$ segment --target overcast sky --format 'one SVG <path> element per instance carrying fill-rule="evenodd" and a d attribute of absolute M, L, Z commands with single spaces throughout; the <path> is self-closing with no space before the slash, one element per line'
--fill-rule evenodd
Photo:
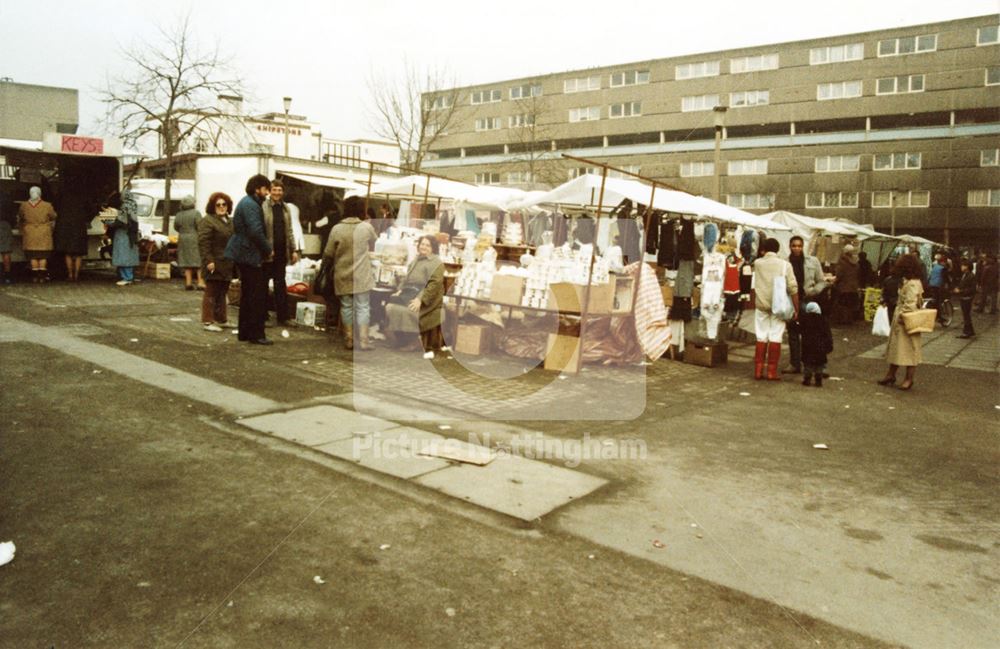
<path fill-rule="evenodd" d="M 299 0 L 214 0 L 195 3 L 184 0 L 63 0 L 0 1 L 0 75 L 18 82 L 78 88 L 81 93 L 81 132 L 92 133 L 102 112 L 94 92 L 108 73 L 119 70 L 119 46 L 157 41 L 157 25 L 173 23 L 190 10 L 197 38 L 208 45 L 217 40 L 249 81 L 255 112 L 282 111 L 282 96 L 293 97 L 292 111 L 320 124 L 324 135 L 346 139 L 374 136 L 366 113 L 368 72 L 399 69 L 404 56 L 419 66 L 447 66 L 463 85 L 580 68 L 1000 13 L 1000 0 L 840 0 L 835 2 L 760 0 L 674 3 L 662 1 L 596 0 L 565 2 L 498 0 L 488 3 L 465 0 L 369 0 L 310 2 Z"/>

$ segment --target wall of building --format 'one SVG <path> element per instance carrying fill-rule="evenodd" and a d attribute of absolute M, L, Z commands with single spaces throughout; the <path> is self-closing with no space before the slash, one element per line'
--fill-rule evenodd
<path fill-rule="evenodd" d="M 0 137 L 27 140 L 40 140 L 44 132 L 55 132 L 76 134 L 79 123 L 79 107 L 78 90 L 72 89 L 26 84 L 0 80 Z"/>
<path fill-rule="evenodd" d="M 969 207 L 968 192 L 977 189 L 1000 189 L 1000 167 L 980 165 L 982 151 L 995 149 L 1000 138 L 1000 86 L 987 85 L 987 75 L 1000 73 L 1000 44 L 977 44 L 977 37 L 997 29 L 997 15 L 880 31 L 692 55 L 513 80 L 459 89 L 457 119 L 433 147 L 436 158 L 425 165 L 436 172 L 472 182 L 486 178 L 503 184 L 528 166 L 519 150 L 528 144 L 553 160 L 532 163 L 555 173 L 547 174 L 563 181 L 581 164 L 559 159 L 562 152 L 614 164 L 698 194 L 712 195 L 714 177 L 682 178 L 681 163 L 713 161 L 715 127 L 711 101 L 695 112 L 681 110 L 685 97 L 717 94 L 726 111 L 720 170 L 722 199 L 740 204 L 742 194 L 760 194 L 774 198 L 755 210 L 782 209 L 818 216 L 843 216 L 889 229 L 892 219 L 890 208 L 872 207 L 872 192 L 898 190 L 897 199 L 912 191 L 930 192 L 928 207 L 896 207 L 896 228 L 953 234 L 960 229 L 970 236 L 997 231 L 1000 212 L 996 207 Z M 879 41 L 922 36 L 933 44 L 933 51 L 880 57 Z M 858 207 L 846 209 L 806 206 L 810 192 L 858 192 Z M 919 169 L 873 170 L 874 156 L 899 152 L 920 153 Z M 859 155 L 859 168 L 848 172 L 816 173 L 816 157 Z M 817 64 L 811 51 L 838 51 L 858 43 L 864 55 L 860 60 Z M 860 81 L 860 96 L 820 100 L 821 85 Z M 729 175 L 729 161 L 766 160 L 766 175 Z M 880 93 L 879 80 L 905 76 L 920 91 L 894 94 Z M 510 126 L 511 117 L 531 110 L 537 124 L 527 142 L 519 128 Z M 613 74 L 648 71 L 648 82 L 611 88 Z M 737 107 L 738 92 L 768 91 L 768 104 Z M 642 116 L 610 118 L 611 105 L 639 101 Z M 571 108 L 599 107 L 600 119 L 576 123 L 568 121 Z M 598 77 L 600 89 L 565 93 L 567 80 Z M 743 58 L 768 57 L 778 68 L 739 72 Z M 719 73 L 697 78 L 680 78 L 688 64 L 707 64 L 711 70 L 717 64 Z M 511 99 L 511 88 L 541 85 L 542 95 L 527 100 Z M 471 105 L 473 92 L 500 89 L 501 101 Z M 501 129 L 476 131 L 476 120 L 499 117 Z"/>

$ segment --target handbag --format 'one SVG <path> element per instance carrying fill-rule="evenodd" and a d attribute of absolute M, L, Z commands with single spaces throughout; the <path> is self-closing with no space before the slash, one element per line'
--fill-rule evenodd
<path fill-rule="evenodd" d="M 872 335 L 879 336 L 890 336 L 891 328 L 888 317 L 888 311 L 886 305 L 880 305 L 877 309 L 873 318 Z"/>
<path fill-rule="evenodd" d="M 919 310 L 901 313 L 904 328 L 907 334 L 928 333 L 933 332 L 937 316 L 937 309 L 917 309 Z"/>
<path fill-rule="evenodd" d="M 787 292 L 787 286 L 784 274 L 774 277 L 772 292 L 772 306 L 771 311 L 773 315 L 784 321 L 788 321 L 794 318 L 795 312 L 794 306 Z"/>
<path fill-rule="evenodd" d="M 332 279 L 333 264 L 329 260 L 324 259 L 313 281 L 312 290 L 314 294 L 322 297 L 328 301 L 333 301 L 335 296 L 334 285 Z"/>

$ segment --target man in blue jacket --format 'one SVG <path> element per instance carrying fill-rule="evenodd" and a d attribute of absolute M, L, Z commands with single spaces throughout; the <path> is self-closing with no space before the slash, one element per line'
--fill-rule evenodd
<path fill-rule="evenodd" d="M 272 249 L 265 234 L 263 213 L 261 204 L 269 194 L 271 181 L 265 176 L 258 174 L 249 179 L 245 188 L 246 194 L 237 205 L 233 218 L 233 235 L 225 248 L 225 256 L 237 265 L 241 286 L 238 327 L 238 339 L 252 344 L 269 345 L 274 343 L 265 336 L 267 287 L 261 263 L 271 255 Z"/>

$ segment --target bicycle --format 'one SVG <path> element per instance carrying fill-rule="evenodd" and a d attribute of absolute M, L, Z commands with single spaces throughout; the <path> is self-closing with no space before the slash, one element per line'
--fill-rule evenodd
<path fill-rule="evenodd" d="M 923 308 L 933 308 L 937 310 L 937 321 L 943 328 L 947 328 L 952 324 L 954 313 L 954 308 L 949 298 L 945 295 L 938 305 L 934 297 L 925 298 L 923 304 Z"/>

